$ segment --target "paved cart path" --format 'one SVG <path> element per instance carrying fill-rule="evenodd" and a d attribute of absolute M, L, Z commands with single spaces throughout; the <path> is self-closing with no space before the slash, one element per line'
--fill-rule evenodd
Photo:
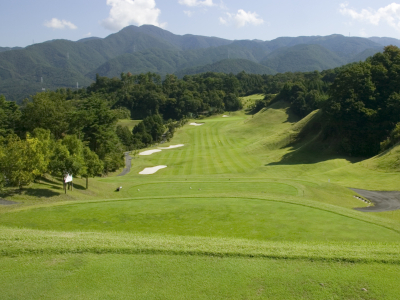
<path fill-rule="evenodd" d="M 125 167 L 122 172 L 117 176 L 123 176 L 129 173 L 131 168 L 131 163 L 132 157 L 128 154 L 130 154 L 130 152 L 126 152 L 124 153 L 125 157 Z"/>
<path fill-rule="evenodd" d="M 379 212 L 392 211 L 400 209 L 400 191 L 372 191 L 366 190 L 356 189 L 350 188 L 354 191 L 363 197 L 371 201 L 375 205 L 370 207 L 354 208 L 359 211 L 366 212 Z"/>

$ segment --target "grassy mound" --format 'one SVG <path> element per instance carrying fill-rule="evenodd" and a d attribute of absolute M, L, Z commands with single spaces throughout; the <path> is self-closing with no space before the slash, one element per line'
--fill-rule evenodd
<path fill-rule="evenodd" d="M 368 160 L 363 162 L 362 165 L 368 168 L 384 171 L 391 172 L 400 172 L 400 144 L 398 144 L 393 147 L 374 157 Z"/>

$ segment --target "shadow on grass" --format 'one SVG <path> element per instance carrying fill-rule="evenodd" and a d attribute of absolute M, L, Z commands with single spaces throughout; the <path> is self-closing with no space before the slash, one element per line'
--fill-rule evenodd
<path fill-rule="evenodd" d="M 352 164 L 357 163 L 365 159 L 360 158 L 348 157 L 339 156 L 339 155 L 335 156 L 325 155 L 316 156 L 312 156 L 312 154 L 307 155 L 309 156 L 303 155 L 297 155 L 296 152 L 284 155 L 280 161 L 267 164 L 264 166 L 285 165 L 289 165 L 310 164 L 314 164 L 326 161 L 337 159 L 344 159 L 348 161 Z"/>
<path fill-rule="evenodd" d="M 74 183 L 73 186 L 74 189 L 81 190 L 86 190 L 86 188 L 84 186 L 77 184 Z"/>
<path fill-rule="evenodd" d="M 26 188 L 21 191 L 23 194 L 35 197 L 42 198 L 48 198 L 61 195 L 60 194 L 60 193 L 47 189 L 40 189 Z"/>
<path fill-rule="evenodd" d="M 346 160 L 352 164 L 357 163 L 366 159 L 365 157 L 357 157 L 347 156 L 341 155 L 334 150 L 336 148 L 335 143 L 319 140 L 317 134 L 316 139 L 312 137 L 306 138 L 301 139 L 291 143 L 286 146 L 292 151 L 282 156 L 281 161 L 267 164 L 265 166 L 282 165 L 314 164 L 330 160 L 341 159 Z"/>

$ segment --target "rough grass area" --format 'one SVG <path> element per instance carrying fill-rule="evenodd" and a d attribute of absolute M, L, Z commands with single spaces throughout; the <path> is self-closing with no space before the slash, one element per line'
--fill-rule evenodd
<path fill-rule="evenodd" d="M 162 234 L 147 234 L 120 232 L 62 232 L 27 229 L 17 229 L 0 227 L 4 234 L 0 240 L 1 252 L 3 257 L 9 256 L 13 257 L 21 255 L 44 254 L 72 254 L 77 253 L 110 254 L 155 254 L 160 253 L 164 254 L 232 257 L 253 257 L 285 259 L 299 259 L 325 261 L 337 261 L 359 263 L 365 263 L 378 262 L 392 264 L 400 264 L 400 258 L 399 254 L 400 244 L 395 242 L 368 242 L 362 241 L 358 242 L 332 241 L 319 242 L 313 241 L 306 242 L 282 241 L 265 241 L 244 239 L 186 236 L 177 236 Z"/>

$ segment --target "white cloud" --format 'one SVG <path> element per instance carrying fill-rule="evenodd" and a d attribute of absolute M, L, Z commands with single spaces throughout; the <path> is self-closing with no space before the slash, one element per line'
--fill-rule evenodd
<path fill-rule="evenodd" d="M 228 8 L 223 1 L 224 0 L 221 0 L 219 6 L 222 10 L 228 10 Z"/>
<path fill-rule="evenodd" d="M 160 27 L 165 27 L 166 23 L 160 24 L 158 20 L 161 13 L 160 9 L 156 8 L 155 0 L 107 0 L 107 5 L 111 6 L 110 14 L 108 18 L 102 21 L 102 25 L 106 28 L 112 31 L 117 31 L 127 26 L 134 24 L 140 26 L 144 24 L 154 25 Z"/>
<path fill-rule="evenodd" d="M 190 17 L 194 14 L 193 13 L 192 11 L 184 11 L 184 14 L 188 16 L 189 17 Z"/>
<path fill-rule="evenodd" d="M 348 3 L 341 3 L 340 6 L 340 13 L 343 15 L 348 15 L 353 19 L 359 21 L 363 21 L 368 22 L 374 25 L 379 25 L 381 21 L 384 22 L 400 31 L 400 4 L 394 3 L 389 4 L 385 7 L 379 8 L 378 10 L 374 10 L 370 8 L 366 9 L 362 9 L 361 12 L 357 12 L 357 11 L 348 7 Z"/>
<path fill-rule="evenodd" d="M 238 14 L 234 14 L 226 13 L 227 17 L 227 19 L 222 17 L 219 18 L 220 23 L 226 25 L 228 25 L 228 23 L 233 22 L 237 28 L 243 27 L 247 25 L 256 25 L 254 26 L 260 25 L 264 23 L 263 19 L 259 17 L 257 13 L 245 12 L 244 10 L 240 9 L 239 9 L 237 13 Z"/>
<path fill-rule="evenodd" d="M 93 35 L 91 34 L 93 33 L 89 32 L 84 36 L 87 37 L 91 37 Z"/>
<path fill-rule="evenodd" d="M 220 16 L 219 20 L 221 24 L 226 25 L 227 25 L 227 20 L 221 17 Z"/>
<path fill-rule="evenodd" d="M 179 4 L 189 6 L 191 7 L 196 6 L 214 6 L 213 0 L 205 0 L 201 1 L 199 0 L 179 0 Z"/>
<path fill-rule="evenodd" d="M 63 29 L 67 28 L 72 29 L 77 29 L 77 26 L 70 22 L 65 20 L 60 20 L 56 18 L 52 18 L 50 21 L 46 21 L 44 24 L 45 27 L 56 29 Z"/>

